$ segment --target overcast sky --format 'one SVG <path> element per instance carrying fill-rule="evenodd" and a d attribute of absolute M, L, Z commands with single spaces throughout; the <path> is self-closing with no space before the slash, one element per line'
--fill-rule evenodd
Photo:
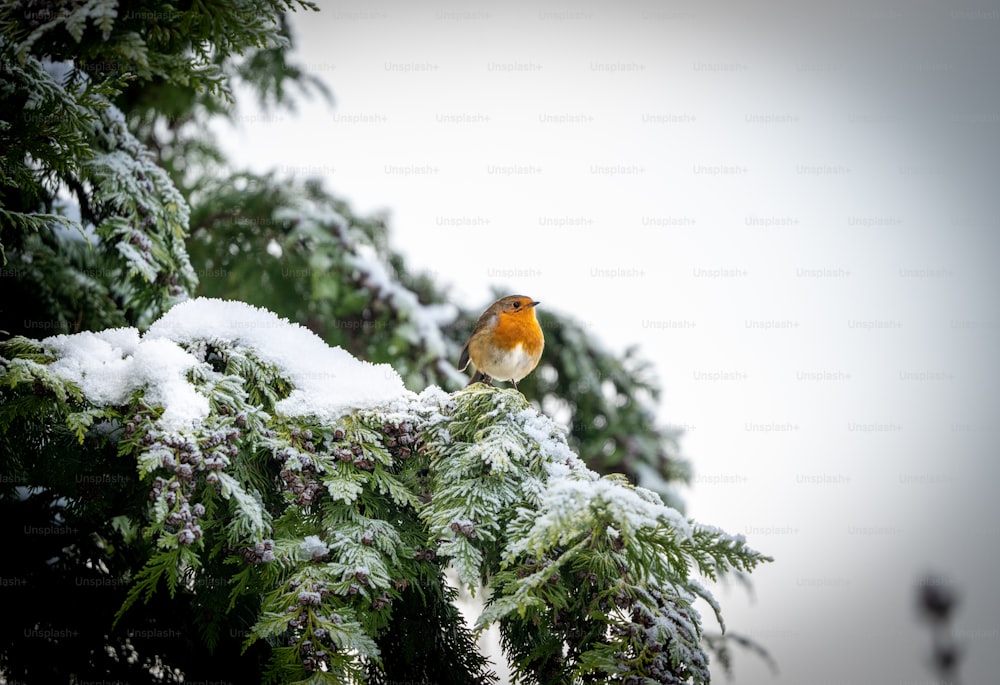
<path fill-rule="evenodd" d="M 336 106 L 307 101 L 295 116 L 243 107 L 237 129 L 220 132 L 234 159 L 258 170 L 321 176 L 360 212 L 389 211 L 394 244 L 469 308 L 485 307 L 495 285 L 576 317 L 614 351 L 636 343 L 654 363 L 664 392 L 660 419 L 687 429 L 681 444 L 696 469 L 695 485 L 683 492 L 691 516 L 745 536 L 777 561 L 754 574 L 754 600 L 740 587 L 717 590 L 730 628 L 769 647 L 781 670 L 776 676 L 755 656 L 737 654 L 735 684 L 929 683 L 929 632 L 916 619 L 913 593 L 923 573 L 936 573 L 963 592 L 956 628 L 966 654 L 963 683 L 991 683 L 1000 669 L 1000 596 L 995 587 L 1000 500 L 997 496 L 998 200 L 1000 12 L 984 4 L 904 3 L 796 11 L 774 4 L 742 10 L 719 3 L 622 3 L 606 1 L 561 5 L 501 3 L 332 3 L 294 22 L 300 60 L 334 90 Z"/>

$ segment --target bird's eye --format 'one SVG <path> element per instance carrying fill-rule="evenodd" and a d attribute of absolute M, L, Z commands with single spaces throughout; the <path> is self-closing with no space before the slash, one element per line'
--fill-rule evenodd
<path fill-rule="evenodd" d="M 519 302 L 513 302 L 512 305 L 514 309 L 518 309 L 521 307 L 521 303 Z"/>

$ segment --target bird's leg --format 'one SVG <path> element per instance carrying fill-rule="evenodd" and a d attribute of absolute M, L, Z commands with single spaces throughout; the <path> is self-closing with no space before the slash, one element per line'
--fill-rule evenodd
<path fill-rule="evenodd" d="M 513 385 L 515 390 L 518 390 L 516 381 L 512 379 L 511 380 L 511 381 Z"/>

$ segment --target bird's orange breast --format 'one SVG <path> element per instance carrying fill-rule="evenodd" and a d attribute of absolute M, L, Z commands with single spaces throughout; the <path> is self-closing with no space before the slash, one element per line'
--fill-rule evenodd
<path fill-rule="evenodd" d="M 510 350 L 520 344 L 525 353 L 532 357 L 540 353 L 544 342 L 541 328 L 532 310 L 513 314 L 501 314 L 492 335 L 493 344 L 506 350 Z"/>

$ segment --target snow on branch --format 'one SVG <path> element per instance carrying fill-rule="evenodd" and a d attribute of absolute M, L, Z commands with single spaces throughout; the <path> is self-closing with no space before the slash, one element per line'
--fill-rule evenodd
<path fill-rule="evenodd" d="M 303 244 L 310 245 L 309 264 L 312 271 L 322 274 L 341 271 L 341 280 L 350 282 L 367 296 L 369 306 L 377 316 L 379 311 L 386 311 L 391 317 L 394 334 L 399 340 L 399 347 L 406 348 L 414 358 L 403 361 L 401 372 L 408 380 L 420 377 L 426 367 L 433 367 L 439 377 L 445 379 L 455 387 L 461 387 L 468 379 L 454 367 L 451 358 L 456 354 L 442 334 L 442 327 L 453 322 L 458 314 L 457 308 L 448 304 L 425 304 L 420 301 L 416 292 L 405 286 L 373 244 L 373 240 L 335 209 L 318 202 L 298 201 L 293 208 L 280 208 L 274 211 L 274 221 L 293 226 L 284 241 L 289 250 Z"/>
<path fill-rule="evenodd" d="M 247 644 L 263 641 L 273 647 L 269 679 L 361 681 L 402 656 L 381 645 L 397 616 L 449 600 L 443 572 L 450 564 L 469 588 L 485 587 L 490 599 L 477 625 L 499 622 L 507 657 L 526 675 L 544 673 L 614 682 L 708 683 L 708 662 L 696 600 L 704 599 L 722 623 L 719 605 L 697 578 L 748 571 L 769 559 L 748 547 L 743 538 L 688 520 L 653 493 L 615 476 L 599 477 L 578 458 L 555 423 L 531 407 L 519 392 L 478 385 L 450 394 L 434 386 L 414 395 L 389 366 L 365 363 L 270 312 L 237 302 L 197 298 L 177 305 L 142 334 L 131 328 L 31 340 L 19 338 L 0 344 L 0 399 L 35 398 L 49 404 L 12 402 L 39 421 L 60 421 L 77 436 L 81 454 L 64 468 L 109 457 L 100 445 L 111 439 L 118 459 L 134 459 L 136 484 L 148 490 L 148 506 L 130 515 L 154 550 L 141 569 L 135 569 L 120 620 L 138 600 L 147 601 L 164 584 L 174 596 L 194 602 L 200 593 L 222 592 L 257 607 Z M 442 614 L 450 639 L 471 650 L 473 635 L 454 611 Z M 227 583 L 198 584 L 203 567 L 219 568 L 219 556 L 231 572 Z M 25 438 L 26 453 L 46 448 Z M 469 672 L 469 680 L 489 681 L 482 671 Z"/>

